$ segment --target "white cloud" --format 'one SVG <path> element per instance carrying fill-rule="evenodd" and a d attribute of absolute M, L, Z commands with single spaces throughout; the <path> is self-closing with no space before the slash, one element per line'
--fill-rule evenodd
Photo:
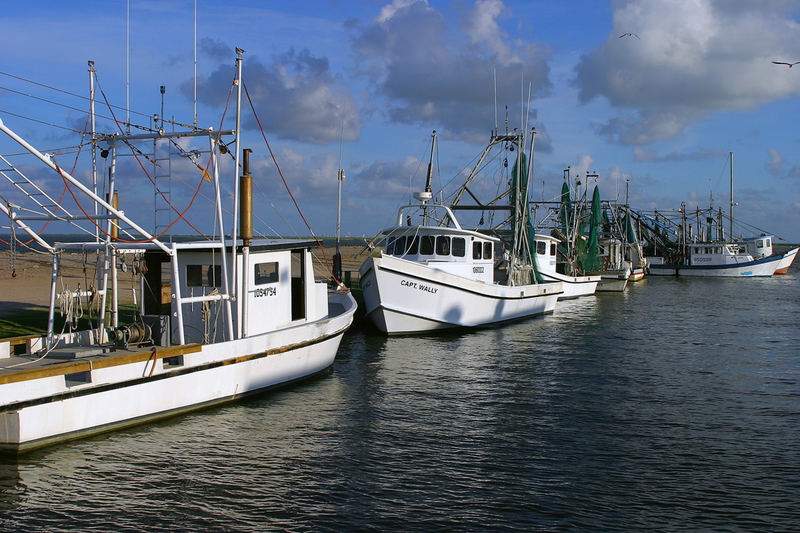
<path fill-rule="evenodd" d="M 534 97 L 547 94 L 551 86 L 547 61 L 548 51 L 528 42 L 512 41 L 502 29 L 499 20 L 509 11 L 500 0 L 480 0 L 464 11 L 457 25 L 424 1 L 410 2 L 397 0 L 382 10 L 379 16 L 363 27 L 351 22 L 354 31 L 353 48 L 356 53 L 361 74 L 368 77 L 377 94 L 386 99 L 386 114 L 392 122 L 405 124 L 420 124 L 442 131 L 444 136 L 484 140 L 487 132 L 494 124 L 494 71 L 497 79 L 497 100 L 500 107 L 509 104 L 513 118 L 519 116 L 522 85 L 531 82 Z"/>
<path fill-rule="evenodd" d="M 791 14 L 797 5 L 781 1 L 752 3 L 721 0 L 630 0 L 619 3 L 614 14 L 613 30 L 597 49 L 582 58 L 576 69 L 580 98 L 584 103 L 596 97 L 604 97 L 615 107 L 626 112 L 602 126 L 600 131 L 625 144 L 645 144 L 678 136 L 690 124 L 720 110 L 744 110 L 800 93 L 796 73 L 770 63 L 775 59 L 792 57 L 800 47 L 800 26 Z M 618 37 L 627 32 L 637 33 L 638 37 Z"/>
<path fill-rule="evenodd" d="M 298 51 L 292 49 L 280 55 L 275 56 L 270 64 L 265 65 L 255 56 L 245 59 L 246 76 L 242 77 L 266 133 L 271 133 L 283 138 L 314 143 L 323 143 L 339 140 L 341 133 L 343 140 L 357 140 L 360 134 L 361 122 L 355 101 L 348 91 L 331 72 L 327 58 L 314 56 L 306 49 Z M 219 101 L 222 95 L 226 95 L 234 77 L 234 67 L 223 63 L 207 77 L 198 81 L 198 100 L 214 105 L 225 104 Z M 259 126 L 255 118 L 248 118 L 242 124 L 243 128 L 257 131 Z M 192 88 L 191 82 L 186 82 L 182 88 L 187 95 L 191 95 Z M 243 95 L 243 106 L 248 107 L 247 97 Z M 213 51 L 212 42 L 205 47 Z"/>
<path fill-rule="evenodd" d="M 783 163 L 783 158 L 779 152 L 775 149 L 769 149 L 769 161 L 767 162 L 767 166 L 771 171 L 776 172 L 781 172 Z"/>

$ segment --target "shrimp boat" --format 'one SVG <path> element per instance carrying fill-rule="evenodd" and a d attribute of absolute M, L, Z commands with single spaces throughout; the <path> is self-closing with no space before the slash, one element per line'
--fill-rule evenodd
<path fill-rule="evenodd" d="M 47 334 L 0 339 L 0 449 L 19 452 L 146 422 L 229 401 L 320 374 L 332 366 L 343 334 L 351 324 L 357 303 L 347 290 L 332 290 L 314 279 L 310 240 L 255 239 L 252 235 L 251 184 L 248 149 L 241 154 L 240 199 L 232 227 L 239 227 L 238 238 L 224 237 L 218 155 L 227 152 L 219 141 L 222 135 L 236 135 L 235 169 L 240 169 L 238 131 L 195 130 L 166 134 L 161 130 L 146 134 L 98 136 L 93 151 L 101 147 L 111 163 L 105 187 L 113 201 L 107 201 L 58 165 L 53 155 L 41 153 L 0 120 L 0 130 L 55 173 L 73 194 L 96 206 L 99 214 L 74 215 L 15 167 L 4 168 L 0 173 L 20 190 L 33 208 L 4 202 L 0 207 L 12 222 L 12 234 L 27 235 L 53 258 Z M 210 170 L 200 177 L 213 182 L 216 238 L 176 242 L 148 232 L 120 208 L 116 191 L 130 187 L 115 179 L 114 162 L 124 144 L 146 141 L 156 143 L 179 137 L 207 137 Z M 90 219 L 102 236 L 82 243 L 50 243 L 32 230 L 29 221 L 46 219 L 77 224 Z M 61 279 L 62 257 L 69 252 L 98 258 L 97 287 L 66 287 Z M 120 320 L 118 274 L 129 264 L 137 285 L 135 316 L 128 324 Z M 59 305 L 63 308 L 102 300 L 96 320 L 83 330 L 75 317 L 67 317 L 60 332 L 55 326 L 55 313 Z M 235 84 L 241 92 L 241 52 L 237 50 Z M 138 199 L 128 201 L 130 212 L 136 212 Z"/>
<path fill-rule="evenodd" d="M 517 134 L 493 135 L 482 159 L 492 147 L 500 145 L 514 146 L 519 156 L 512 172 L 512 201 L 503 208 L 512 212 L 513 234 L 507 237 L 511 246 L 499 236 L 463 228 L 454 212 L 455 206 L 432 201 L 431 180 L 436 136 L 434 132 L 425 190 L 414 195 L 416 201 L 398 208 L 397 225 L 380 232 L 385 248 L 375 248 L 359 268 L 366 314 L 379 330 L 389 335 L 417 333 L 458 327 L 469 328 L 490 325 L 552 312 L 563 290 L 561 282 L 545 283 L 537 279 L 528 233 L 527 202 L 527 175 L 524 170 L 523 137 Z M 480 161 L 472 171 L 467 183 L 478 174 Z M 421 222 L 413 223 L 415 216 L 419 216 Z"/>
<path fill-rule="evenodd" d="M 770 277 L 781 267 L 788 268 L 797 252 L 795 248 L 784 255 L 772 253 L 774 236 L 765 234 L 759 237 L 737 241 L 733 238 L 734 232 L 733 210 L 736 204 L 733 197 L 733 152 L 730 152 L 730 209 L 727 214 L 728 227 L 726 232 L 725 221 L 726 217 L 721 208 L 715 209 L 712 202 L 708 209 L 696 208 L 695 223 L 691 222 L 684 202 L 679 210 L 680 221 L 672 221 L 667 218 L 661 220 L 671 225 L 676 229 L 671 232 L 674 237 L 672 242 L 667 241 L 665 249 L 666 257 L 657 256 L 650 259 L 650 273 L 656 275 L 669 275 L 703 277 Z"/>

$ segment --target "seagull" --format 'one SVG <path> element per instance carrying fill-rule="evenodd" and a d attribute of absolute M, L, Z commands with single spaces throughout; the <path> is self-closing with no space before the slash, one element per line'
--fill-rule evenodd
<path fill-rule="evenodd" d="M 795 65 L 800 64 L 800 61 L 791 63 L 787 62 L 777 61 L 772 61 L 773 64 L 780 65 L 785 65 L 789 67 L 787 68 L 791 68 Z"/>
<path fill-rule="evenodd" d="M 632 33 L 628 32 L 629 33 L 624 33 L 619 36 L 619 38 L 628 37 L 634 37 L 638 39 L 640 39 L 638 35 L 636 33 Z"/>

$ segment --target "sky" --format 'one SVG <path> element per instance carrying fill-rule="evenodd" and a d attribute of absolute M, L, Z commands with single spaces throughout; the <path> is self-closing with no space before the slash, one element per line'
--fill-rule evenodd
<path fill-rule="evenodd" d="M 243 81 L 257 114 L 253 115 L 246 95 L 242 107 L 242 147 L 252 147 L 258 232 L 269 235 L 309 235 L 280 178 L 261 134 L 262 128 L 291 192 L 316 235 L 336 233 L 337 169 L 343 168 L 342 235 L 369 238 L 394 222 L 397 207 L 424 186 L 433 129 L 438 136 L 433 188 L 452 187 L 486 144 L 496 119 L 503 130 L 507 107 L 510 128 L 521 128 L 523 120 L 536 130 L 531 197 L 536 200 L 557 198 L 567 167 L 574 178 L 593 172 L 604 200 L 623 200 L 627 184 L 630 204 L 642 210 L 729 206 L 730 156 L 733 152 L 735 218 L 790 242 L 800 242 L 800 69 L 772 63 L 800 61 L 800 1 L 692 0 L 569 1 L 461 0 L 197 1 L 196 38 L 194 32 L 194 0 L 77 0 L 73 2 L 33 0 L 5 8 L 0 24 L 0 120 L 40 150 L 55 153 L 60 165 L 85 181 L 90 178 L 88 148 L 74 155 L 86 128 L 89 85 L 88 60 L 94 61 L 101 93 L 97 96 L 98 131 L 115 131 L 106 98 L 121 121 L 130 102 L 131 122 L 147 126 L 163 107 L 159 86 L 164 86 L 164 116 L 192 125 L 196 78 L 198 126 L 233 128 L 236 102 L 228 99 L 235 73 L 235 47 L 243 48 Z M 123 210 L 143 216 L 145 228 L 153 226 L 153 187 L 133 157 L 120 157 L 117 175 Z M 20 147 L 0 134 L 0 153 L 57 197 L 63 190 L 61 177 L 21 153 Z M 189 204 L 200 178 L 187 158 L 176 164 L 171 201 L 181 211 Z M 213 218 L 205 204 L 214 194 L 207 183 L 186 215 L 200 231 L 212 231 Z M 226 202 L 231 193 L 234 173 L 230 156 L 221 162 Z M 182 150 L 201 150 L 204 145 L 183 140 Z"/>

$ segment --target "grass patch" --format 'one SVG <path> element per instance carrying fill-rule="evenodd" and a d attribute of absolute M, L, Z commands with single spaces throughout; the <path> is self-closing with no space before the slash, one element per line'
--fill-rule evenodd
<path fill-rule="evenodd" d="M 38 334 L 47 334 L 48 309 L 35 308 L 16 311 L 11 316 L 0 317 L 0 339 L 19 336 Z M 119 311 L 119 323 L 123 324 L 135 321 L 137 317 L 137 308 L 130 306 L 120 306 Z M 54 328 L 55 332 L 61 332 L 65 321 L 57 310 L 54 319 Z M 88 318 L 81 318 L 78 322 L 78 330 L 88 330 L 90 325 Z M 93 316 L 91 325 L 97 327 L 97 317 Z"/>

